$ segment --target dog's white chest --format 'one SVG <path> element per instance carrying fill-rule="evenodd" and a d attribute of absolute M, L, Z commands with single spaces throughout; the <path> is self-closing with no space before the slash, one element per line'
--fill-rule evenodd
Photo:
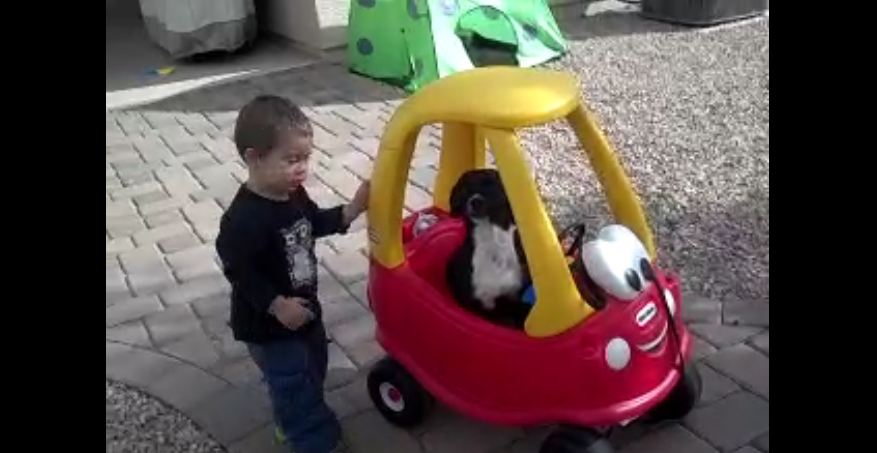
<path fill-rule="evenodd" d="M 506 231 L 495 225 L 485 222 L 476 224 L 473 233 L 474 248 L 472 266 L 472 282 L 475 297 L 481 301 L 487 309 L 493 309 L 495 305 L 495 299 L 500 296 L 516 292 L 521 289 L 522 270 L 517 255 L 514 243 L 514 234 L 516 227 L 512 226 Z"/>

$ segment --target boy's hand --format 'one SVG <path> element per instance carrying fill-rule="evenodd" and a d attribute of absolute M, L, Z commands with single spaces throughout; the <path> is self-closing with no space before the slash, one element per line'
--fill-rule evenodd
<path fill-rule="evenodd" d="M 367 210 L 369 201 L 370 187 L 370 181 L 367 180 L 362 183 L 357 190 L 352 200 L 344 209 L 344 218 L 345 224 L 350 224 L 362 213 Z"/>
<path fill-rule="evenodd" d="M 278 296 L 270 306 L 269 312 L 275 316 L 279 322 L 289 329 L 296 330 L 314 318 L 315 314 L 306 308 L 307 300 L 295 297 L 288 297 Z"/>

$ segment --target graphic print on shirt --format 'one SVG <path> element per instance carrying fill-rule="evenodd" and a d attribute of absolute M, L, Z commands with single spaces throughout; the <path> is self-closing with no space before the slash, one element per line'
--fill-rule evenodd
<path fill-rule="evenodd" d="M 292 287 L 296 289 L 315 285 L 317 276 L 315 258 L 310 252 L 313 247 L 312 226 L 307 219 L 302 218 L 296 221 L 291 227 L 281 230 L 281 234 L 284 238 L 288 272 Z"/>

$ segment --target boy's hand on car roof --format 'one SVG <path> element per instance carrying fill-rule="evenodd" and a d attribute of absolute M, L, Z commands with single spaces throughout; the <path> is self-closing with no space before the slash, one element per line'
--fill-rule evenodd
<path fill-rule="evenodd" d="M 350 203 L 345 207 L 344 211 L 345 223 L 348 224 L 352 223 L 359 215 L 367 210 L 369 201 L 370 191 L 370 181 L 366 180 L 359 187 Z"/>

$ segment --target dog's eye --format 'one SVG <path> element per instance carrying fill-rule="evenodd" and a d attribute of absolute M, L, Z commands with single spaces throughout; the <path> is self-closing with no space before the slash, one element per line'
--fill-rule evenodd
<path fill-rule="evenodd" d="M 485 216 L 486 206 L 486 202 L 483 196 L 479 194 L 475 194 L 470 197 L 467 203 L 467 210 L 470 217 L 475 217 L 479 218 Z"/>

